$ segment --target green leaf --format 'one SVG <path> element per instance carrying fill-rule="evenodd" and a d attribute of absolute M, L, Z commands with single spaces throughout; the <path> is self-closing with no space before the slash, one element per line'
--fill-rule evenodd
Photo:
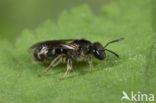
<path fill-rule="evenodd" d="M 155 86 L 156 76 L 155 78 L 156 73 L 154 69 L 156 66 L 154 62 L 156 57 L 156 48 L 155 31 L 152 20 L 154 21 L 152 11 L 153 11 L 152 4 L 152 0 L 119 0 L 102 7 L 102 16 L 95 16 L 87 5 L 83 5 L 79 7 L 75 8 L 70 12 L 65 11 L 60 17 L 57 24 L 49 20 L 39 27 L 33 32 L 29 30 L 24 30 L 22 34 L 18 38 L 15 44 L 11 44 L 7 41 L 0 41 L 1 45 L 0 52 L 0 103 L 70 103 L 77 103 L 81 102 L 90 103 L 99 103 L 103 102 L 110 103 L 120 103 L 121 101 L 122 93 L 123 89 L 129 96 L 131 91 L 145 93 L 154 93 L 156 85 Z M 104 46 L 108 42 L 115 39 L 121 38 L 122 36 L 126 39 L 122 41 L 111 45 L 107 48 L 116 52 L 120 55 L 120 58 L 118 59 L 111 54 L 107 52 L 107 57 L 104 61 L 100 61 L 95 59 L 93 61 L 93 71 L 94 72 L 90 73 L 88 63 L 84 62 L 73 63 L 73 68 L 68 78 L 64 81 L 58 80 L 62 78 L 66 70 L 66 64 L 61 64 L 56 67 L 46 75 L 40 79 L 37 75 L 41 73 L 47 68 L 44 66 L 39 64 L 32 61 L 32 55 L 27 52 L 28 48 L 33 44 L 37 42 L 47 40 L 77 38 L 85 38 L 94 42 L 97 41 L 101 42 Z"/>

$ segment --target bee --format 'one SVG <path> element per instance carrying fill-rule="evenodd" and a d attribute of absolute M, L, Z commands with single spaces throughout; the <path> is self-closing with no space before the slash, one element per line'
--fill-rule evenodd
<path fill-rule="evenodd" d="M 98 42 L 94 42 L 92 43 L 91 41 L 84 39 L 76 39 L 58 40 L 52 40 L 40 42 L 35 44 L 28 49 L 33 51 L 33 56 L 35 60 L 35 61 L 42 62 L 51 61 L 51 62 L 47 69 L 43 73 L 39 75 L 40 77 L 44 75 L 52 69 L 61 62 L 66 62 L 67 64 L 67 69 L 65 73 L 63 78 L 61 79 L 66 79 L 69 73 L 72 68 L 72 61 L 88 61 L 90 67 L 90 71 L 92 71 L 92 57 L 95 57 L 96 59 L 103 60 L 106 58 L 106 54 L 105 51 L 107 51 L 113 54 L 118 58 L 119 58 L 119 55 L 116 53 L 106 48 L 109 44 L 123 40 L 123 38 L 122 38 L 108 42 L 105 46 L 102 46 L 102 44 Z"/>

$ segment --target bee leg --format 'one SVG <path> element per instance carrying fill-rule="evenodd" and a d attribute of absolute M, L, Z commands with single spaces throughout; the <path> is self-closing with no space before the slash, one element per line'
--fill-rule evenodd
<path fill-rule="evenodd" d="M 50 70 L 55 67 L 59 62 L 60 64 L 60 62 L 62 59 L 62 55 L 60 55 L 56 57 L 51 63 L 45 72 L 44 72 L 40 75 L 38 76 L 40 77 L 44 75 Z"/>
<path fill-rule="evenodd" d="M 88 58 L 88 60 L 90 68 L 90 72 L 92 72 L 92 59 L 90 55 Z"/>
<path fill-rule="evenodd" d="M 65 73 L 63 78 L 61 79 L 63 80 L 67 78 L 65 77 L 67 77 L 69 73 L 72 68 L 72 63 L 71 59 L 68 59 L 67 62 L 67 69 Z"/>

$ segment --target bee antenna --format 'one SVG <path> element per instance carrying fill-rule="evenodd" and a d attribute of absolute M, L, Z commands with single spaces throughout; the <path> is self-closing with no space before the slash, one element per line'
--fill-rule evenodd
<path fill-rule="evenodd" d="M 116 53 L 110 50 L 106 49 L 103 49 L 113 54 L 118 58 L 119 58 L 119 55 Z"/>
<path fill-rule="evenodd" d="M 119 38 L 121 39 L 114 40 L 107 43 L 104 47 L 105 48 L 110 44 L 116 42 L 123 40 L 125 38 Z"/>

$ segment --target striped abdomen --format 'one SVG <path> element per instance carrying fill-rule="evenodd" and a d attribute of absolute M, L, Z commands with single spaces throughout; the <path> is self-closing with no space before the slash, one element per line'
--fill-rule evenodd
<path fill-rule="evenodd" d="M 39 62 L 44 61 L 51 59 L 52 59 L 61 54 L 65 54 L 66 52 L 66 50 L 62 49 L 48 49 L 47 52 L 42 52 L 41 54 L 40 50 L 35 50 L 34 53 L 34 59 L 37 61 L 41 61 Z"/>

